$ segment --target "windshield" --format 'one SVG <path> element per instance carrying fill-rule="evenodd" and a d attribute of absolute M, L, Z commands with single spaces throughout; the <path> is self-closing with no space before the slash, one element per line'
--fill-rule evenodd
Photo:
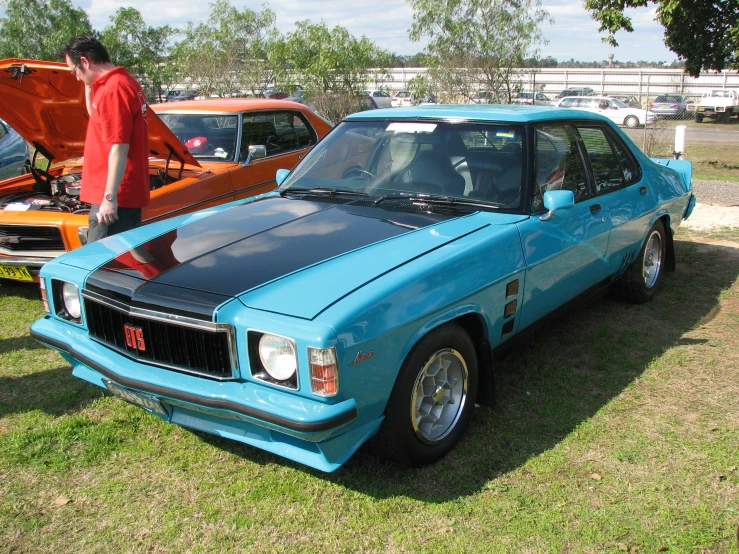
<path fill-rule="evenodd" d="M 173 132 L 196 159 L 203 160 L 233 160 L 236 151 L 237 129 L 238 116 L 234 115 L 158 113 L 159 117 Z"/>
<path fill-rule="evenodd" d="M 342 123 L 311 151 L 290 175 L 280 188 L 280 192 L 314 189 L 360 193 L 373 198 L 427 195 L 463 202 L 494 206 L 498 209 L 518 211 L 522 208 L 523 144 L 523 127 L 507 125 L 406 121 L 359 121 Z"/>
<path fill-rule="evenodd" d="M 614 104 L 621 108 L 629 108 L 628 104 L 617 98 L 610 98 L 610 101 Z"/>

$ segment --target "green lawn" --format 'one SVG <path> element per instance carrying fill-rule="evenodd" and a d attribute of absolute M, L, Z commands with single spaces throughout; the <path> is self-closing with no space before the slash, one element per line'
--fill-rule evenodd
<path fill-rule="evenodd" d="M 591 301 L 538 331 L 497 363 L 498 407 L 476 409 L 469 431 L 455 451 L 435 466 L 414 470 L 398 468 L 374 457 L 369 447 L 361 449 L 343 468 L 332 474 L 320 473 L 237 443 L 170 425 L 75 378 L 59 355 L 30 339 L 27 326 L 43 313 L 36 287 L 0 284 L 0 552 L 374 552 L 587 553 L 602 552 L 739 553 L 736 536 L 739 519 L 739 283 L 739 230 L 720 235 L 734 249 L 708 244 L 709 236 L 681 230 L 676 240 L 679 265 L 652 303 L 641 306 L 625 305 L 606 296 Z"/>

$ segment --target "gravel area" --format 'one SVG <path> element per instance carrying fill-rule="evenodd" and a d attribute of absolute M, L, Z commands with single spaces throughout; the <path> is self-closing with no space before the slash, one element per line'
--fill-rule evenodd
<path fill-rule="evenodd" d="M 739 183 L 724 181 L 700 180 L 693 179 L 693 191 L 697 198 L 697 203 L 690 217 L 681 224 L 686 227 L 698 230 L 705 230 L 718 227 L 739 227 Z"/>
<path fill-rule="evenodd" d="M 693 179 L 692 183 L 694 192 L 699 203 L 715 206 L 735 207 L 739 207 L 739 182 L 704 180 Z"/>

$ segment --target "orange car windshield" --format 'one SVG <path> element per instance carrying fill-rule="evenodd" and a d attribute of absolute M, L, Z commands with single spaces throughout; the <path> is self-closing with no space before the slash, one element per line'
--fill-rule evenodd
<path fill-rule="evenodd" d="M 160 113 L 159 117 L 173 132 L 196 159 L 223 160 L 232 161 L 236 152 L 237 126 L 238 117 L 234 115 L 192 114 L 172 114 Z"/>

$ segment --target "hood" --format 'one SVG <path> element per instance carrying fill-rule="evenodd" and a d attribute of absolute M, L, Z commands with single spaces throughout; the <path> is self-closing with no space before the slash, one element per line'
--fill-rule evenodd
<path fill-rule="evenodd" d="M 82 156 L 88 118 L 85 100 L 84 85 L 73 76 L 65 63 L 20 59 L 5 59 L 0 62 L 0 116 L 28 142 L 40 150 L 43 155 L 55 161 L 59 161 Z M 186 163 L 198 166 L 199 164 L 184 146 L 147 105 L 147 120 L 149 128 L 149 148 L 152 156 L 166 158 L 171 151 L 174 159 L 181 159 Z"/>
<path fill-rule="evenodd" d="M 290 199 L 272 196 L 220 212 L 217 216 L 205 218 L 165 233 L 113 259 L 88 276 L 86 288 L 105 294 L 112 292 L 120 299 L 144 308 L 166 307 L 177 312 L 209 319 L 219 304 L 236 296 L 249 306 L 310 319 L 331 303 L 392 269 L 489 224 L 474 215 L 459 216 L 391 210 L 357 202 L 346 204 Z M 281 287 L 290 291 L 291 301 L 281 301 L 278 310 L 268 291 L 297 278 L 302 279 L 300 287 Z M 524 216 L 499 216 L 514 221 Z"/>

